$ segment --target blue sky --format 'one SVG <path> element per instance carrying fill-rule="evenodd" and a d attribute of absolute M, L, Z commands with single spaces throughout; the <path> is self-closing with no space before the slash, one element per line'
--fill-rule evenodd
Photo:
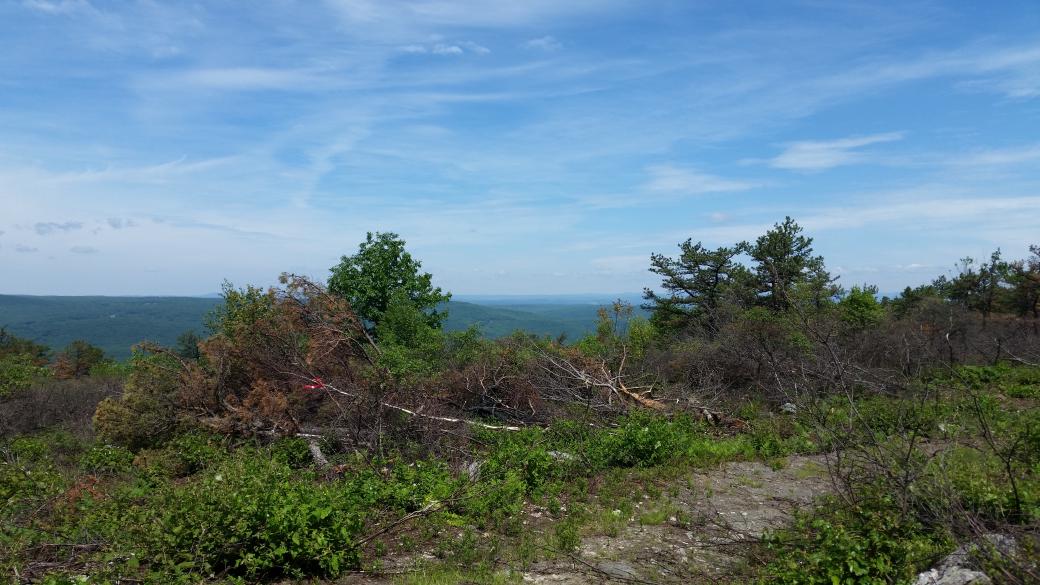
<path fill-rule="evenodd" d="M 460 294 L 633 292 L 656 282 L 646 270 L 651 251 L 671 253 L 688 236 L 714 246 L 755 237 L 788 214 L 803 224 L 843 285 L 870 282 L 890 291 L 946 273 L 962 255 L 983 256 L 998 246 L 1015 258 L 1040 241 L 1040 6 L 1039 2 L 747 2 L 590 0 L 505 2 L 462 0 L 365 0 L 214 2 L 29 0 L 0 2 L 0 292 L 33 294 L 197 294 L 217 290 L 221 281 L 267 284 L 283 270 L 323 277 L 341 254 L 353 252 L 367 230 L 398 231 L 439 285 Z"/>

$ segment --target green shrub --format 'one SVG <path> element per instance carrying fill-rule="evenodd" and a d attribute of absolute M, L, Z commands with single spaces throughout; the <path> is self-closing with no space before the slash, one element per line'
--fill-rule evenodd
<path fill-rule="evenodd" d="M 161 448 L 140 450 L 134 460 L 134 465 L 143 470 L 147 475 L 157 478 L 172 478 L 185 477 L 196 473 L 211 465 L 223 461 L 228 455 L 222 439 L 217 436 L 199 432 L 189 432 L 174 437 Z"/>
<path fill-rule="evenodd" d="M 691 421 L 687 418 L 679 418 L 671 420 L 644 414 L 636 414 L 628 417 L 621 422 L 617 429 L 607 433 L 601 433 L 592 440 L 589 451 L 590 458 L 601 467 L 647 467 L 659 465 L 682 453 L 689 437 L 694 433 Z"/>
<path fill-rule="evenodd" d="M 89 376 L 94 377 L 110 377 L 124 379 L 128 377 L 132 370 L 132 365 L 128 362 L 119 362 L 112 360 L 105 360 L 90 367 L 89 372 Z"/>
<path fill-rule="evenodd" d="M 1022 383 L 1018 384 L 1011 384 L 1006 387 L 1005 391 L 1008 396 L 1013 398 L 1036 399 L 1040 398 L 1040 384 L 1027 384 Z"/>
<path fill-rule="evenodd" d="M 398 465 L 393 468 L 389 481 L 383 483 L 383 490 L 378 499 L 387 506 L 407 512 L 416 511 L 434 502 L 444 502 L 462 488 L 462 481 L 454 476 L 446 464 L 439 461 L 417 461 L 409 465 Z"/>
<path fill-rule="evenodd" d="M 4 524 L 3 520 L 8 514 L 60 493 L 65 484 L 64 476 L 52 465 L 46 462 L 28 460 L 13 454 L 7 450 L 7 461 L 0 459 L 0 524 Z"/>
<path fill-rule="evenodd" d="M 574 517 L 569 517 L 558 522 L 554 526 L 554 532 L 556 549 L 561 552 L 567 553 L 571 553 L 577 550 L 581 543 L 581 535 L 578 521 Z"/>
<path fill-rule="evenodd" d="M 80 466 L 85 470 L 92 473 L 122 473 L 130 470 L 133 466 L 134 456 L 129 450 L 121 447 L 109 445 L 98 445 L 88 450 L 80 460 Z"/>
<path fill-rule="evenodd" d="M 313 456 L 309 448 L 309 444 L 305 439 L 298 437 L 285 437 L 271 444 L 269 448 L 272 456 L 278 461 L 293 468 L 303 468 L 313 463 Z"/>
<path fill-rule="evenodd" d="M 502 476 L 483 480 L 473 487 L 468 499 L 462 504 L 462 510 L 481 526 L 499 526 L 514 532 L 518 530 L 526 494 L 529 488 L 517 470 L 506 470 Z"/>
<path fill-rule="evenodd" d="M 767 547 L 776 556 L 766 568 L 760 583 L 800 585 L 860 585 L 881 585 L 912 580 L 916 573 L 934 561 L 946 550 L 948 543 L 944 538 L 932 534 L 896 507 L 884 496 L 879 495 L 856 507 L 847 508 L 834 501 L 826 513 L 822 507 L 813 514 L 800 514 L 792 526 L 767 536 Z"/>
<path fill-rule="evenodd" d="M 132 485 L 87 514 L 83 528 L 103 536 L 121 552 L 120 558 L 129 559 L 112 570 L 123 577 L 172 580 L 178 575 L 199 577 L 216 573 L 255 579 L 275 576 L 336 575 L 360 563 L 356 542 L 372 504 L 363 497 L 365 490 L 353 490 L 350 482 L 319 483 L 310 472 L 300 471 L 251 450 L 242 450 L 232 459 L 209 470 L 197 480 L 182 484 L 164 483 L 150 491 Z"/>
<path fill-rule="evenodd" d="M 525 486 L 524 492 L 529 495 L 539 492 L 542 487 L 563 477 L 568 467 L 568 461 L 555 459 L 551 453 L 552 449 L 542 429 L 527 429 L 521 432 L 507 433 L 499 433 L 490 438 L 491 448 L 481 466 L 481 477 L 488 479 L 501 479 L 511 472 L 516 474 Z"/>
<path fill-rule="evenodd" d="M 746 436 L 755 453 L 762 457 L 769 458 L 784 457 L 798 453 L 814 453 L 820 449 L 808 429 L 789 417 L 785 416 L 765 419 L 754 422 Z"/>
<path fill-rule="evenodd" d="M 29 388 L 33 381 L 39 378 L 49 376 L 51 371 L 44 366 L 39 365 L 31 354 L 15 354 L 13 355 L 0 356 L 0 397 L 12 394 L 18 391 Z"/>
<path fill-rule="evenodd" d="M 177 429 L 175 405 L 180 381 L 177 372 L 177 366 L 170 357 L 162 355 L 145 356 L 138 354 L 131 359 L 130 371 L 123 395 L 118 398 L 107 398 L 99 404 L 94 417 L 94 428 L 102 441 L 135 450 L 158 445 L 174 434 Z"/>
<path fill-rule="evenodd" d="M 1040 469 L 1035 462 L 1031 466 L 1026 462 L 1012 462 L 1014 466 L 1015 487 L 1011 485 L 1002 461 L 993 452 L 972 448 L 957 448 L 946 457 L 941 473 L 953 485 L 955 495 L 961 500 L 961 505 L 991 522 L 1026 522 L 1040 520 Z M 1034 458 L 1038 456 L 1037 451 L 1027 447 L 1027 453 Z"/>

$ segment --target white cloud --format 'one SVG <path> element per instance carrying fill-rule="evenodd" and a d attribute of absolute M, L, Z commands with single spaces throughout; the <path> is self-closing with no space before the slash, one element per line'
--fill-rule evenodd
<path fill-rule="evenodd" d="M 979 226 L 986 226 L 995 232 L 1004 231 L 1004 238 L 1028 239 L 1035 230 L 1035 218 L 1040 216 L 1040 196 L 986 196 L 957 194 L 954 187 L 939 185 L 932 188 L 923 188 L 876 196 L 885 200 L 881 203 L 852 207 L 819 208 L 798 219 L 807 230 L 842 230 L 882 224 L 890 228 L 900 226 L 918 229 L 925 225 L 962 233 L 966 231 L 980 232 Z M 970 226 L 975 229 L 966 230 Z"/>
<path fill-rule="evenodd" d="M 237 158 L 227 157 L 189 161 L 183 158 L 156 164 L 127 167 L 108 167 L 101 169 L 90 169 L 82 171 L 55 173 L 37 173 L 35 179 L 44 184 L 67 186 L 71 184 L 106 183 L 163 183 L 175 178 L 199 174 L 229 166 Z"/>
<path fill-rule="evenodd" d="M 77 245 L 70 248 L 70 252 L 77 254 L 94 254 L 98 252 L 98 249 L 90 246 Z"/>
<path fill-rule="evenodd" d="M 485 55 L 491 53 L 491 49 L 472 41 L 462 41 L 457 43 L 450 43 L 440 42 L 429 44 L 410 44 L 399 47 L 399 50 L 405 53 L 416 54 L 455 55 L 461 55 L 467 53 L 481 55 Z"/>
<path fill-rule="evenodd" d="M 430 51 L 434 54 L 445 55 L 456 55 L 463 54 L 463 49 L 456 45 L 435 44 Z"/>
<path fill-rule="evenodd" d="M 137 226 L 133 219 L 125 219 L 117 217 L 111 217 L 106 220 L 106 223 L 113 229 L 120 229 L 133 227 Z"/>
<path fill-rule="evenodd" d="M 343 83 L 332 71 L 324 71 L 284 68 L 262 67 L 227 67 L 225 68 L 207 68 L 183 70 L 170 73 L 150 74 L 144 77 L 139 84 L 142 89 L 179 91 L 186 90 L 260 91 L 267 90 L 296 91 L 312 91 L 322 89 L 330 89 Z"/>
<path fill-rule="evenodd" d="M 34 225 L 34 229 L 38 235 L 43 236 L 58 232 L 58 231 L 65 232 L 81 229 L 83 226 L 82 222 L 76 222 L 71 221 L 62 223 L 52 222 L 39 222 Z"/>
<path fill-rule="evenodd" d="M 34 253 L 38 251 L 38 248 L 21 245 L 15 245 L 15 251 L 19 253 Z"/>
<path fill-rule="evenodd" d="M 867 157 L 857 149 L 870 145 L 901 140 L 904 135 L 901 131 L 880 134 L 852 137 L 828 141 L 799 141 L 788 144 L 784 152 L 767 162 L 773 168 L 802 171 L 819 171 L 835 167 L 862 162 Z"/>
<path fill-rule="evenodd" d="M 547 35 L 542 37 L 534 38 L 527 41 L 523 45 L 525 48 L 546 51 L 555 51 L 562 48 L 562 43 L 552 36 Z"/>
<path fill-rule="evenodd" d="M 22 5 L 29 9 L 48 14 L 59 15 L 68 15 L 85 11 L 94 11 L 93 6 L 86 0 L 62 0 L 58 1 L 46 0 L 23 0 Z"/>
<path fill-rule="evenodd" d="M 401 32 L 420 28 L 459 27 L 514 28 L 541 22 L 551 21 L 576 14 L 605 11 L 627 4 L 626 0 L 570 0 L 566 2 L 555 0 L 527 0 L 520 2 L 497 2 L 489 3 L 483 0 L 402 0 L 390 2 L 383 0 L 326 0 L 337 11 L 347 23 L 353 25 L 367 25 L 367 29 L 359 32 L 370 32 L 375 28 L 383 32 Z"/>
<path fill-rule="evenodd" d="M 729 179 L 705 173 L 692 169 L 687 169 L 665 164 L 649 166 L 646 170 L 650 178 L 648 182 L 643 185 L 644 190 L 655 193 L 664 193 L 684 195 L 692 195 L 723 192 L 743 191 L 755 187 L 754 183 L 738 180 Z"/>
<path fill-rule="evenodd" d="M 492 51 L 490 49 L 477 43 L 470 41 L 464 41 L 461 45 L 468 50 L 473 53 L 480 54 L 488 54 Z"/>
<path fill-rule="evenodd" d="M 986 167 L 995 166 L 1011 166 L 1040 160 L 1040 144 L 1028 145 L 1029 146 L 981 150 L 962 156 L 953 158 L 950 163 L 954 166 Z"/>

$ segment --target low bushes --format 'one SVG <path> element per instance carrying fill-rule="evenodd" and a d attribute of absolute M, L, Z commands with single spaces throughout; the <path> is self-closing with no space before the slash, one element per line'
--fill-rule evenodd
<path fill-rule="evenodd" d="M 165 483 L 147 492 L 138 484 L 129 484 L 109 500 L 96 503 L 85 511 L 82 529 L 102 536 L 124 561 L 112 569 L 114 578 L 141 578 L 138 569 L 151 580 L 196 582 L 200 576 L 215 574 L 238 575 L 253 579 L 273 576 L 334 575 L 358 565 L 360 559 L 356 541 L 363 527 L 369 503 L 343 483 L 318 483 L 311 472 L 296 470 L 274 459 L 246 451 L 206 471 L 186 484 Z"/>
<path fill-rule="evenodd" d="M 1033 385 L 1040 369 L 999 366 L 956 367 L 923 380 L 917 389 L 922 394 L 897 397 L 870 397 L 842 407 L 836 399 L 817 423 L 821 431 L 835 438 L 836 455 L 844 464 L 831 469 L 838 493 L 814 512 L 800 515 L 792 527 L 771 534 L 767 542 L 773 558 L 764 568 L 763 583 L 882 583 L 905 582 L 952 550 L 957 542 L 975 542 L 987 532 L 1014 534 L 1034 532 L 1040 517 L 1040 415 L 1035 404 L 1007 404 L 1007 389 Z M 1019 571 L 1029 575 L 1033 569 L 1011 566 L 1005 576 Z M 1009 579 L 1009 583 L 1032 581 Z"/>
<path fill-rule="evenodd" d="M 918 571 L 938 559 L 949 546 L 949 541 L 929 530 L 904 513 L 882 491 L 854 506 L 846 506 L 836 501 L 826 502 L 814 512 L 799 515 L 791 527 L 774 533 L 768 537 L 767 547 L 776 557 L 765 568 L 759 582 L 784 585 L 832 585 L 836 584 L 879 585 L 912 580 Z"/>

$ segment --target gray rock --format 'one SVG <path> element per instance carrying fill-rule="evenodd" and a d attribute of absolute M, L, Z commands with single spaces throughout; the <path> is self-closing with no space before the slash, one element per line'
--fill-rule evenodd
<path fill-rule="evenodd" d="M 780 411 L 786 413 L 793 414 L 797 413 L 798 408 L 794 403 L 788 402 L 780 405 Z"/>
<path fill-rule="evenodd" d="M 914 585 L 991 585 L 992 581 L 985 573 L 981 572 L 977 559 L 979 555 L 1013 556 L 1017 549 L 1017 544 L 1014 538 L 1000 534 L 991 533 L 982 536 L 977 542 L 962 545 L 949 555 L 938 565 L 930 570 L 919 574 Z"/>
<path fill-rule="evenodd" d="M 980 568 L 977 561 L 977 556 L 994 555 L 1004 557 L 1014 556 L 1017 549 L 1017 543 L 1014 538 L 1005 535 L 994 533 L 982 535 L 978 542 L 961 545 L 942 562 L 936 567 L 940 572 L 956 567 L 965 567 L 975 569 Z"/>
<path fill-rule="evenodd" d="M 936 569 L 932 569 L 923 573 L 919 574 L 915 585 L 992 585 L 992 581 L 985 573 L 961 567 L 953 567 L 941 573 Z"/>

